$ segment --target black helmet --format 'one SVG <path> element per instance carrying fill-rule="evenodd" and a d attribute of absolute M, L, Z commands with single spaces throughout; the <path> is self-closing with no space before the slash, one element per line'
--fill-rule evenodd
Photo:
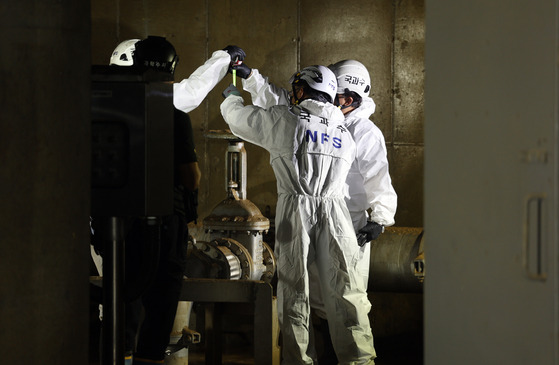
<path fill-rule="evenodd" d="M 174 46 L 163 37 L 157 36 L 148 36 L 148 38 L 138 41 L 135 45 L 134 60 L 134 64 L 139 67 L 146 68 L 150 68 L 168 72 L 173 74 L 179 58 L 175 50 Z"/>

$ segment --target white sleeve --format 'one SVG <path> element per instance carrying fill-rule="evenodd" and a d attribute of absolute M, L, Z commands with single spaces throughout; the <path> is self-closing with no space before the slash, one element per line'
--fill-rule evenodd
<path fill-rule="evenodd" d="M 356 154 L 360 172 L 363 178 L 364 189 L 367 196 L 368 203 L 371 209 L 370 219 L 378 223 L 389 227 L 395 223 L 394 218 L 397 207 L 397 195 L 392 185 L 391 180 L 384 137 L 378 128 L 370 130 L 360 137 L 366 139 L 368 143 L 361 143 Z"/>
<path fill-rule="evenodd" d="M 277 144 L 281 144 L 283 136 L 277 137 L 273 131 L 277 129 L 281 121 L 278 122 L 277 111 L 267 110 L 256 106 L 250 105 L 244 106 L 242 96 L 231 95 L 226 98 L 220 106 L 221 113 L 225 121 L 230 128 L 232 133 L 238 137 L 246 141 L 261 147 L 269 151 Z"/>
<path fill-rule="evenodd" d="M 187 113 L 199 106 L 208 94 L 226 74 L 231 60 L 230 55 L 225 51 L 219 50 L 214 52 L 210 58 L 204 64 L 199 67 L 186 79 L 173 85 L 174 90 L 173 99 L 174 106 L 183 112 Z"/>
<path fill-rule="evenodd" d="M 246 79 L 242 79 L 243 89 L 251 94 L 252 102 L 253 105 L 266 109 L 276 105 L 290 105 L 288 91 L 269 82 L 267 77 L 262 76 L 257 69 L 252 69 L 251 75 Z"/>

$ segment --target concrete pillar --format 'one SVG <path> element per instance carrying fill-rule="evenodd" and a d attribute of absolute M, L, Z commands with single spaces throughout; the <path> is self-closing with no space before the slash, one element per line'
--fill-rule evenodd
<path fill-rule="evenodd" d="M 90 153 L 90 106 L 90 1 L 56 0 L 21 0 L 0 5 L 0 77 L 3 83 L 0 92 L 0 364 L 86 364 L 88 347 L 88 249 L 88 236 Z"/>

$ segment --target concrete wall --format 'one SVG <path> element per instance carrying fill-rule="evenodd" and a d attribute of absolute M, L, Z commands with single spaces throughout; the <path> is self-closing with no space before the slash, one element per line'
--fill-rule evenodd
<path fill-rule="evenodd" d="M 215 51 L 231 43 L 243 47 L 247 53 L 246 64 L 259 70 L 277 84 L 284 86 L 295 70 L 311 64 L 330 64 L 342 59 L 352 58 L 362 61 L 370 71 L 372 82 L 372 96 L 378 106 L 372 118 L 385 135 L 393 183 L 399 196 L 399 204 L 396 220 L 396 226 L 423 226 L 423 92 L 424 10 L 423 1 L 409 0 L 359 0 L 344 4 L 331 0 L 320 1 L 302 0 L 267 1 L 255 0 L 232 1 L 228 0 L 199 1 L 189 0 L 146 0 L 141 2 L 128 0 L 97 0 L 91 3 L 92 23 L 92 47 L 91 58 L 93 64 L 106 64 L 114 47 L 122 40 L 157 35 L 164 36 L 173 43 L 181 59 L 175 75 L 177 81 L 187 77 Z M 209 130 L 225 129 L 226 125 L 220 114 L 221 92 L 231 81 L 229 74 L 209 95 L 204 103 L 190 114 L 193 121 L 198 154 L 203 177 L 200 199 L 199 215 L 202 219 L 225 197 L 224 174 L 225 141 L 205 138 Z M 269 208 L 273 215 L 276 203 L 276 183 L 269 161 L 269 154 L 260 148 L 247 144 L 248 162 L 248 198 L 264 212 Z M 245 101 L 250 103 L 250 96 L 245 93 Z"/>
<path fill-rule="evenodd" d="M 88 315 L 88 238 L 90 146 L 89 115 L 89 64 L 106 64 L 113 49 L 121 40 L 152 35 L 166 36 L 176 47 L 181 57 L 176 80 L 186 77 L 215 50 L 235 43 L 247 51 L 246 63 L 259 69 L 277 83 L 283 86 L 294 71 L 309 64 L 327 64 L 346 58 L 357 58 L 369 68 L 373 83 L 372 95 L 378 106 L 372 118 L 385 134 L 394 185 L 400 197 L 396 220 L 398 226 L 423 226 L 423 78 L 424 10 L 422 0 L 358 0 L 349 4 L 331 1 L 289 0 L 278 2 L 255 0 L 232 1 L 228 0 L 197 1 L 191 0 L 97 0 L 91 3 L 62 0 L 24 0 L 0 6 L 0 34 L 4 40 L 0 49 L 0 71 L 4 86 L 0 91 L 0 195 L 0 319 L 3 329 L 0 333 L 2 363 L 38 363 L 61 364 L 86 363 Z M 192 113 L 201 168 L 204 174 L 200 198 L 200 215 L 203 219 L 224 196 L 224 141 L 205 139 L 207 131 L 226 127 L 219 113 L 220 94 L 230 81 L 229 76 L 209 96 L 204 104 Z M 275 180 L 268 163 L 268 154 L 259 148 L 248 145 L 249 174 L 248 197 L 264 211 L 269 207 L 274 211 L 276 202 Z"/>

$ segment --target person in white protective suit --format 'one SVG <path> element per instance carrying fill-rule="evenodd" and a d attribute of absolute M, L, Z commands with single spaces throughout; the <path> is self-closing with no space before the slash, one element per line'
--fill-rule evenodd
<path fill-rule="evenodd" d="M 208 94 L 223 78 L 234 64 L 239 63 L 244 59 L 245 55 L 244 51 L 240 47 L 230 45 L 221 50 L 214 51 L 212 55 L 204 64 L 200 66 L 187 78 L 173 85 L 174 94 L 173 99 L 174 106 L 178 109 L 186 113 L 190 112 L 200 105 Z M 111 56 L 110 61 L 110 65 L 126 66 L 130 66 L 134 65 L 134 57 L 135 45 L 140 39 L 131 39 L 122 42 L 116 47 Z M 178 61 L 178 55 L 175 60 L 171 60 L 168 67 L 172 73 Z"/>
<path fill-rule="evenodd" d="M 375 112 L 375 103 L 369 95 L 371 87 L 370 77 L 365 65 L 355 60 L 343 60 L 329 66 L 336 75 L 338 84 L 337 101 L 345 117 L 345 125 L 351 133 L 356 143 L 357 152 L 346 181 L 346 201 L 352 220 L 354 228 L 360 239 L 361 253 L 359 272 L 367 286 L 369 276 L 370 254 L 370 246 L 367 242 L 375 239 L 384 231 L 384 227 L 393 225 L 397 204 L 397 195 L 391 183 L 385 141 L 381 131 L 369 118 Z M 243 89 L 250 92 L 253 104 L 265 108 L 280 104 L 288 104 L 288 91 L 272 84 L 255 69 L 250 68 L 243 62 L 234 66 L 239 76 L 243 78 Z M 315 285 L 316 267 L 310 267 L 311 280 L 311 305 L 321 320 L 321 331 L 328 341 L 328 328 L 319 285 Z M 329 353 L 327 344 L 320 364 L 336 364 L 335 354 Z"/>
<path fill-rule="evenodd" d="M 344 123 L 343 113 L 332 104 L 336 95 L 337 83 L 334 73 L 325 66 L 310 66 L 295 74 L 292 79 L 291 105 L 279 105 L 264 109 L 253 105 L 245 106 L 238 90 L 231 86 L 224 92 L 225 100 L 221 105 L 222 114 L 234 135 L 264 148 L 270 153 L 270 161 L 277 180 L 278 200 L 276 212 L 276 239 L 278 312 L 283 343 L 282 350 L 283 364 L 313 364 L 310 331 L 309 265 L 315 264 L 319 275 L 317 280 L 324 295 L 324 310 L 331 327 L 332 341 L 340 364 L 374 364 L 375 353 L 368 315 L 371 305 L 367 297 L 365 284 L 358 272 L 360 250 L 344 198 L 345 179 L 355 158 L 355 143 Z"/>
<path fill-rule="evenodd" d="M 209 59 L 204 64 L 200 66 L 187 78 L 173 85 L 174 93 L 173 101 L 176 108 L 186 113 L 191 111 L 200 105 L 209 92 L 221 81 L 233 64 L 240 62 L 244 59 L 245 55 L 244 51 L 240 47 L 230 45 L 222 50 L 215 51 Z"/>
<path fill-rule="evenodd" d="M 185 113 L 188 113 L 198 107 L 209 93 L 223 78 L 234 65 L 241 64 L 247 54 L 239 47 L 233 45 L 229 45 L 222 50 L 214 51 L 212 55 L 205 63 L 200 66 L 187 78 L 177 83 L 173 83 L 173 103 L 175 108 Z M 152 65 L 135 65 L 134 60 L 135 46 L 139 39 L 130 39 L 122 42 L 116 47 L 111 56 L 110 61 L 110 65 L 123 66 L 134 66 L 155 67 Z M 173 74 L 178 61 L 178 54 L 173 56 L 169 55 L 168 59 L 158 63 L 158 67 L 167 71 Z M 196 163 L 195 170 L 191 172 L 196 174 L 199 183 L 201 173 Z"/>

